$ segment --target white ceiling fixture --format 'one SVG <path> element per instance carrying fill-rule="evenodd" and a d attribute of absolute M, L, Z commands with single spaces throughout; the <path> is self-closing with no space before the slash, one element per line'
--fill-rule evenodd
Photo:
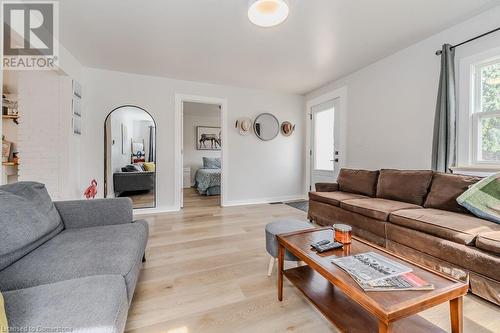
<path fill-rule="evenodd" d="M 286 20 L 289 14 L 289 6 L 285 0 L 249 0 L 248 16 L 249 20 L 254 24 L 261 27 L 272 27 L 278 25 Z"/>

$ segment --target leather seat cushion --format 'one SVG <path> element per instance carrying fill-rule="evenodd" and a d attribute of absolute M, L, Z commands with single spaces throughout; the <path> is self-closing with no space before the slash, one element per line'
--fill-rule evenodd
<path fill-rule="evenodd" d="M 375 219 L 383 221 L 388 221 L 389 214 L 395 211 L 403 209 L 407 209 L 422 208 L 416 205 L 404 202 L 378 198 L 364 198 L 362 199 L 354 199 L 343 201 L 341 202 L 340 207 L 353 212 Z"/>
<path fill-rule="evenodd" d="M 475 243 L 477 248 L 500 255 L 500 231 L 491 231 L 493 232 L 489 232 L 481 233 L 477 236 L 476 241 Z"/>
<path fill-rule="evenodd" d="M 476 236 L 482 232 L 493 231 L 500 228 L 500 226 L 494 223 L 470 215 L 430 208 L 422 209 L 410 209 L 393 212 L 390 216 L 390 222 L 411 229 L 416 230 L 441 238 L 465 245 L 470 245 L 474 244 Z"/>
<path fill-rule="evenodd" d="M 340 202 L 347 200 L 353 199 L 368 198 L 368 197 L 362 195 L 339 191 L 333 192 L 309 192 L 309 198 L 312 200 L 325 203 L 336 206 L 340 206 Z"/>

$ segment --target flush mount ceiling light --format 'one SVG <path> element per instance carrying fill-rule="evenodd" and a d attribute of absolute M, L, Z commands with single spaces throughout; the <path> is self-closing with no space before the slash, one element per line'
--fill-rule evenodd
<path fill-rule="evenodd" d="M 249 0 L 248 16 L 249 20 L 256 25 L 262 27 L 272 27 L 278 25 L 287 19 L 289 12 L 289 8 L 288 4 L 286 0 Z"/>

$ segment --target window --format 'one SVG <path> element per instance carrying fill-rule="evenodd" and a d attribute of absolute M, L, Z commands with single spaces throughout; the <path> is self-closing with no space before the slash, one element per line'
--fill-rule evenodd
<path fill-rule="evenodd" d="M 333 161 L 334 151 L 334 113 L 333 102 L 328 102 L 329 105 L 328 108 L 320 111 L 313 111 L 313 124 L 314 146 L 314 169 L 317 170 L 334 171 L 334 165 Z"/>
<path fill-rule="evenodd" d="M 473 75 L 474 80 L 472 92 L 472 138 L 471 142 L 473 155 L 471 159 L 475 164 L 500 164 L 500 58 L 485 63 L 481 63 L 474 66 Z"/>

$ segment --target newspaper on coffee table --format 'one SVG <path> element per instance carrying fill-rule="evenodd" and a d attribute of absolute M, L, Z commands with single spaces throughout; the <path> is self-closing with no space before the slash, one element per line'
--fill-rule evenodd
<path fill-rule="evenodd" d="M 332 259 L 332 262 L 344 270 L 354 278 L 365 283 L 371 283 L 396 276 L 411 272 L 412 269 L 395 261 L 374 252 L 367 252 L 349 256 Z"/>

